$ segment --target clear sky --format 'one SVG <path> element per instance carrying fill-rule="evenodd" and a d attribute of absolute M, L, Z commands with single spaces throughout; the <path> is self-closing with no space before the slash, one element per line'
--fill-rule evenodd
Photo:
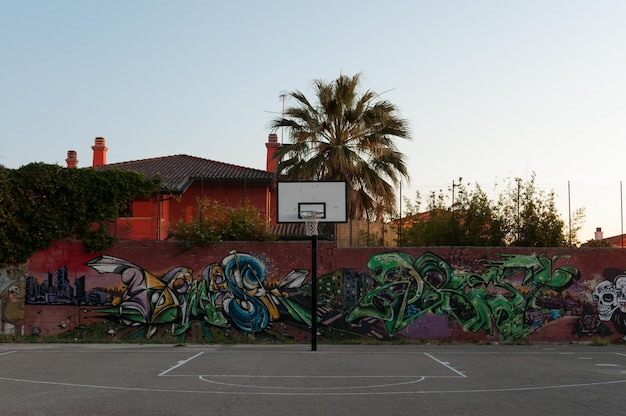
<path fill-rule="evenodd" d="M 333 80 L 340 74 L 363 73 L 363 85 L 396 104 L 411 125 L 413 140 L 397 144 L 408 157 L 412 182 L 403 186 L 403 197 L 450 187 L 459 176 L 467 183 L 477 183 L 488 192 L 502 188 L 506 178 L 528 179 L 534 171 L 539 187 L 557 192 L 557 205 L 567 224 L 569 209 L 586 208 L 586 220 L 580 240 L 590 240 L 596 227 L 602 227 L 605 237 L 621 234 L 621 185 L 626 147 L 626 0 L 436 1 L 252 1 L 168 1 L 0 0 L 0 164 L 13 169 L 34 161 L 64 165 L 68 150 L 78 151 L 79 166 L 90 166 L 95 136 L 106 137 L 109 163 L 177 154 L 186 154 L 264 170 L 269 120 L 281 113 L 283 92 L 299 90 L 310 96 L 313 79 Z"/>

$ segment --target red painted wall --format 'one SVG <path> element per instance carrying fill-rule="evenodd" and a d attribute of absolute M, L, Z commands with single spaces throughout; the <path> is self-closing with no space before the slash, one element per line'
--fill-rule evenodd
<path fill-rule="evenodd" d="M 175 223 L 179 218 L 184 218 L 189 210 L 195 210 L 197 206 L 197 199 L 203 197 L 234 206 L 241 205 L 247 200 L 260 211 L 262 215 L 266 216 L 266 199 L 267 185 L 233 183 L 204 183 L 195 181 L 184 193 L 180 201 L 172 201 L 171 206 L 169 220 Z"/>
<path fill-rule="evenodd" d="M 116 223 L 111 225 L 111 233 L 119 239 L 134 240 L 165 240 L 168 236 L 169 227 L 182 219 L 191 220 L 194 211 L 197 207 L 197 199 L 204 197 L 232 205 L 241 205 L 247 200 L 256 207 L 262 216 L 271 218 L 271 224 L 275 223 L 275 212 L 272 212 L 272 196 L 269 192 L 268 186 L 251 183 L 204 183 L 196 181 L 190 185 L 179 200 L 166 196 L 154 197 L 149 200 L 140 200 L 132 202 L 132 216 L 119 218 Z"/>

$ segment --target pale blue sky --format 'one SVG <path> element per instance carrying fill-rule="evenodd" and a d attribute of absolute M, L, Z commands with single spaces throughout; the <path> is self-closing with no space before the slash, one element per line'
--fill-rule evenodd
<path fill-rule="evenodd" d="M 11 169 L 35 161 L 64 164 L 67 150 L 77 150 L 81 167 L 91 164 L 91 146 L 96 136 L 106 137 L 109 163 L 182 153 L 264 170 L 268 123 L 281 109 L 280 92 L 298 90 L 310 95 L 312 81 L 363 72 L 363 87 L 374 90 L 397 105 L 412 127 L 413 142 L 397 144 L 408 156 L 412 182 L 402 188 L 405 196 L 448 188 L 456 177 L 480 185 L 489 193 L 506 178 L 537 176 L 540 187 L 557 191 L 559 211 L 567 222 L 569 208 L 586 207 L 587 219 L 580 240 L 592 238 L 595 227 L 602 227 L 606 237 L 621 233 L 620 181 L 624 178 L 623 160 L 626 149 L 626 1 L 604 1 L 368 1 L 238 1 L 18 1 L 0 0 L 0 163 Z"/>

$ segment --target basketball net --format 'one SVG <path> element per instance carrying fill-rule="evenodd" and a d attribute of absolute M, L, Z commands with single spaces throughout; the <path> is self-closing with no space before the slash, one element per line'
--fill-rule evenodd
<path fill-rule="evenodd" d="M 319 219 L 324 215 L 318 212 L 312 211 L 307 211 L 305 212 L 301 212 L 301 216 L 305 221 L 305 231 L 307 236 L 314 236 L 318 235 L 318 227 Z"/>

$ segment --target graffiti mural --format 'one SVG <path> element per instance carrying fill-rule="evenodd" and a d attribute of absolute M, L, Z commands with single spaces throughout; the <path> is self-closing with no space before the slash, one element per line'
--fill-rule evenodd
<path fill-rule="evenodd" d="M 11 335 L 22 333 L 24 316 L 25 295 L 26 285 L 26 279 L 21 269 L 0 269 L 0 308 L 1 312 L 0 329 L 0 334 Z"/>
<path fill-rule="evenodd" d="M 121 338 L 153 338 L 170 334 L 179 339 L 202 337 L 206 339 L 246 336 L 251 338 L 308 340 L 312 319 L 317 319 L 320 336 L 329 338 L 372 337 L 383 340 L 395 338 L 424 339 L 492 339 L 511 341 L 528 338 L 542 340 L 557 336 L 562 340 L 573 337 L 626 335 L 626 272 L 615 268 L 598 283 L 598 273 L 581 272 L 581 260 L 569 254 L 554 252 L 496 253 L 486 250 L 450 249 L 412 253 L 403 251 L 369 252 L 361 266 L 346 260 L 348 267 L 332 268 L 317 279 L 317 316 L 311 317 L 312 290 L 309 270 L 285 267 L 273 257 L 233 250 L 206 265 L 201 262 L 202 256 L 192 259 L 193 267 L 160 261 L 154 270 L 120 255 L 85 256 L 81 260 L 20 280 L 22 287 L 1 276 L 3 321 L 8 329 L 24 318 L 24 299 L 37 315 L 37 326 L 54 325 L 57 334 L 66 322 L 73 329 L 113 321 Z M 77 311 L 74 318 L 65 312 L 55 315 L 51 309 L 58 305 Z"/>
<path fill-rule="evenodd" d="M 31 276 L 28 279 L 26 298 L 26 304 L 69 305 L 103 305 L 109 303 L 113 295 L 113 290 L 104 288 L 95 288 L 90 291 L 85 291 L 85 276 L 81 276 L 70 282 L 68 268 L 65 265 L 54 272 L 46 272 L 41 282 Z"/>
<path fill-rule="evenodd" d="M 415 259 L 403 252 L 373 254 L 367 264 L 369 276 L 362 276 L 363 284 L 351 284 L 356 291 L 352 296 L 356 301 L 347 311 L 335 309 L 338 304 L 328 308 L 326 284 L 331 275 L 321 276 L 322 314 L 333 315 L 334 319 L 323 318 L 321 322 L 347 329 L 344 322 L 354 331 L 371 335 L 379 328 L 375 326 L 363 327 L 362 321 L 380 320 L 389 336 L 393 336 L 426 313 L 442 314 L 459 323 L 464 330 L 472 332 L 483 330 L 504 339 L 524 338 L 543 323 L 543 314 L 535 301 L 547 290 L 559 292 L 580 278 L 578 269 L 557 263 L 568 259 L 562 256 L 497 255 L 475 262 L 470 270 L 458 270 L 430 251 Z M 89 262 L 89 266 L 101 273 L 118 273 L 125 287 L 124 292 L 111 301 L 113 306 L 96 311 L 116 316 L 125 325 L 147 327 L 147 337 L 151 337 L 160 325 L 170 324 L 174 335 L 185 334 L 192 320 L 200 320 L 210 325 L 227 328 L 231 327 L 246 333 L 256 333 L 266 330 L 270 324 L 286 314 L 299 322 L 310 324 L 309 301 L 302 287 L 308 272 L 294 271 L 280 281 L 275 289 L 265 288 L 265 267 L 258 258 L 246 253 L 232 252 L 220 262 L 208 265 L 196 279 L 188 267 L 176 267 L 159 278 L 134 264 L 115 257 L 101 256 Z M 349 303 L 344 286 L 339 304 Z M 559 319 L 560 311 L 551 311 L 551 319 Z"/>
<path fill-rule="evenodd" d="M 597 284 L 594 288 L 592 293 L 593 299 L 597 312 L 597 323 L 589 333 L 597 333 L 602 322 L 611 322 L 616 330 L 622 335 L 624 340 L 626 340 L 626 272 L 622 271 L 617 271 L 617 275 L 612 277 Z M 616 274 L 612 269 L 605 271 L 605 275 Z"/>
<path fill-rule="evenodd" d="M 209 325 L 227 328 L 232 327 L 245 333 L 256 333 L 266 330 L 270 324 L 281 316 L 281 311 L 297 321 L 310 324 L 310 314 L 302 303 L 301 287 L 309 273 L 303 270 L 294 270 L 282 279 L 274 289 L 268 290 L 265 286 L 265 268 L 260 259 L 249 254 L 233 251 L 220 262 L 207 265 L 199 276 L 194 277 L 192 269 L 185 267 L 177 267 L 158 277 L 132 263 L 116 257 L 100 256 L 87 264 L 100 273 L 118 274 L 125 288 L 121 294 L 113 299 L 111 307 L 92 311 L 117 317 L 121 323 L 130 326 L 144 326 L 147 330 L 147 338 L 151 337 L 162 324 L 171 325 L 173 336 L 179 336 L 188 331 L 193 320 L 199 320 Z"/>
<path fill-rule="evenodd" d="M 501 339 L 514 339 L 523 338 L 530 334 L 536 325 L 535 314 L 544 315 L 536 304 L 537 298 L 547 290 L 560 292 L 581 277 L 577 268 L 566 265 L 556 266 L 556 262 L 568 259 L 562 256 L 548 258 L 545 254 L 535 255 L 499 255 L 479 260 L 473 264 L 471 270 L 457 270 L 444 260 L 429 251 L 416 259 L 400 251 L 373 255 L 367 266 L 380 285 L 367 293 L 345 318 L 351 322 L 358 322 L 365 318 L 374 318 L 382 320 L 389 334 L 393 335 L 427 313 L 442 314 L 459 323 L 463 329 L 472 332 L 484 330 L 493 335 L 496 329 Z M 558 310 L 551 314 L 552 319 L 559 319 Z"/>

